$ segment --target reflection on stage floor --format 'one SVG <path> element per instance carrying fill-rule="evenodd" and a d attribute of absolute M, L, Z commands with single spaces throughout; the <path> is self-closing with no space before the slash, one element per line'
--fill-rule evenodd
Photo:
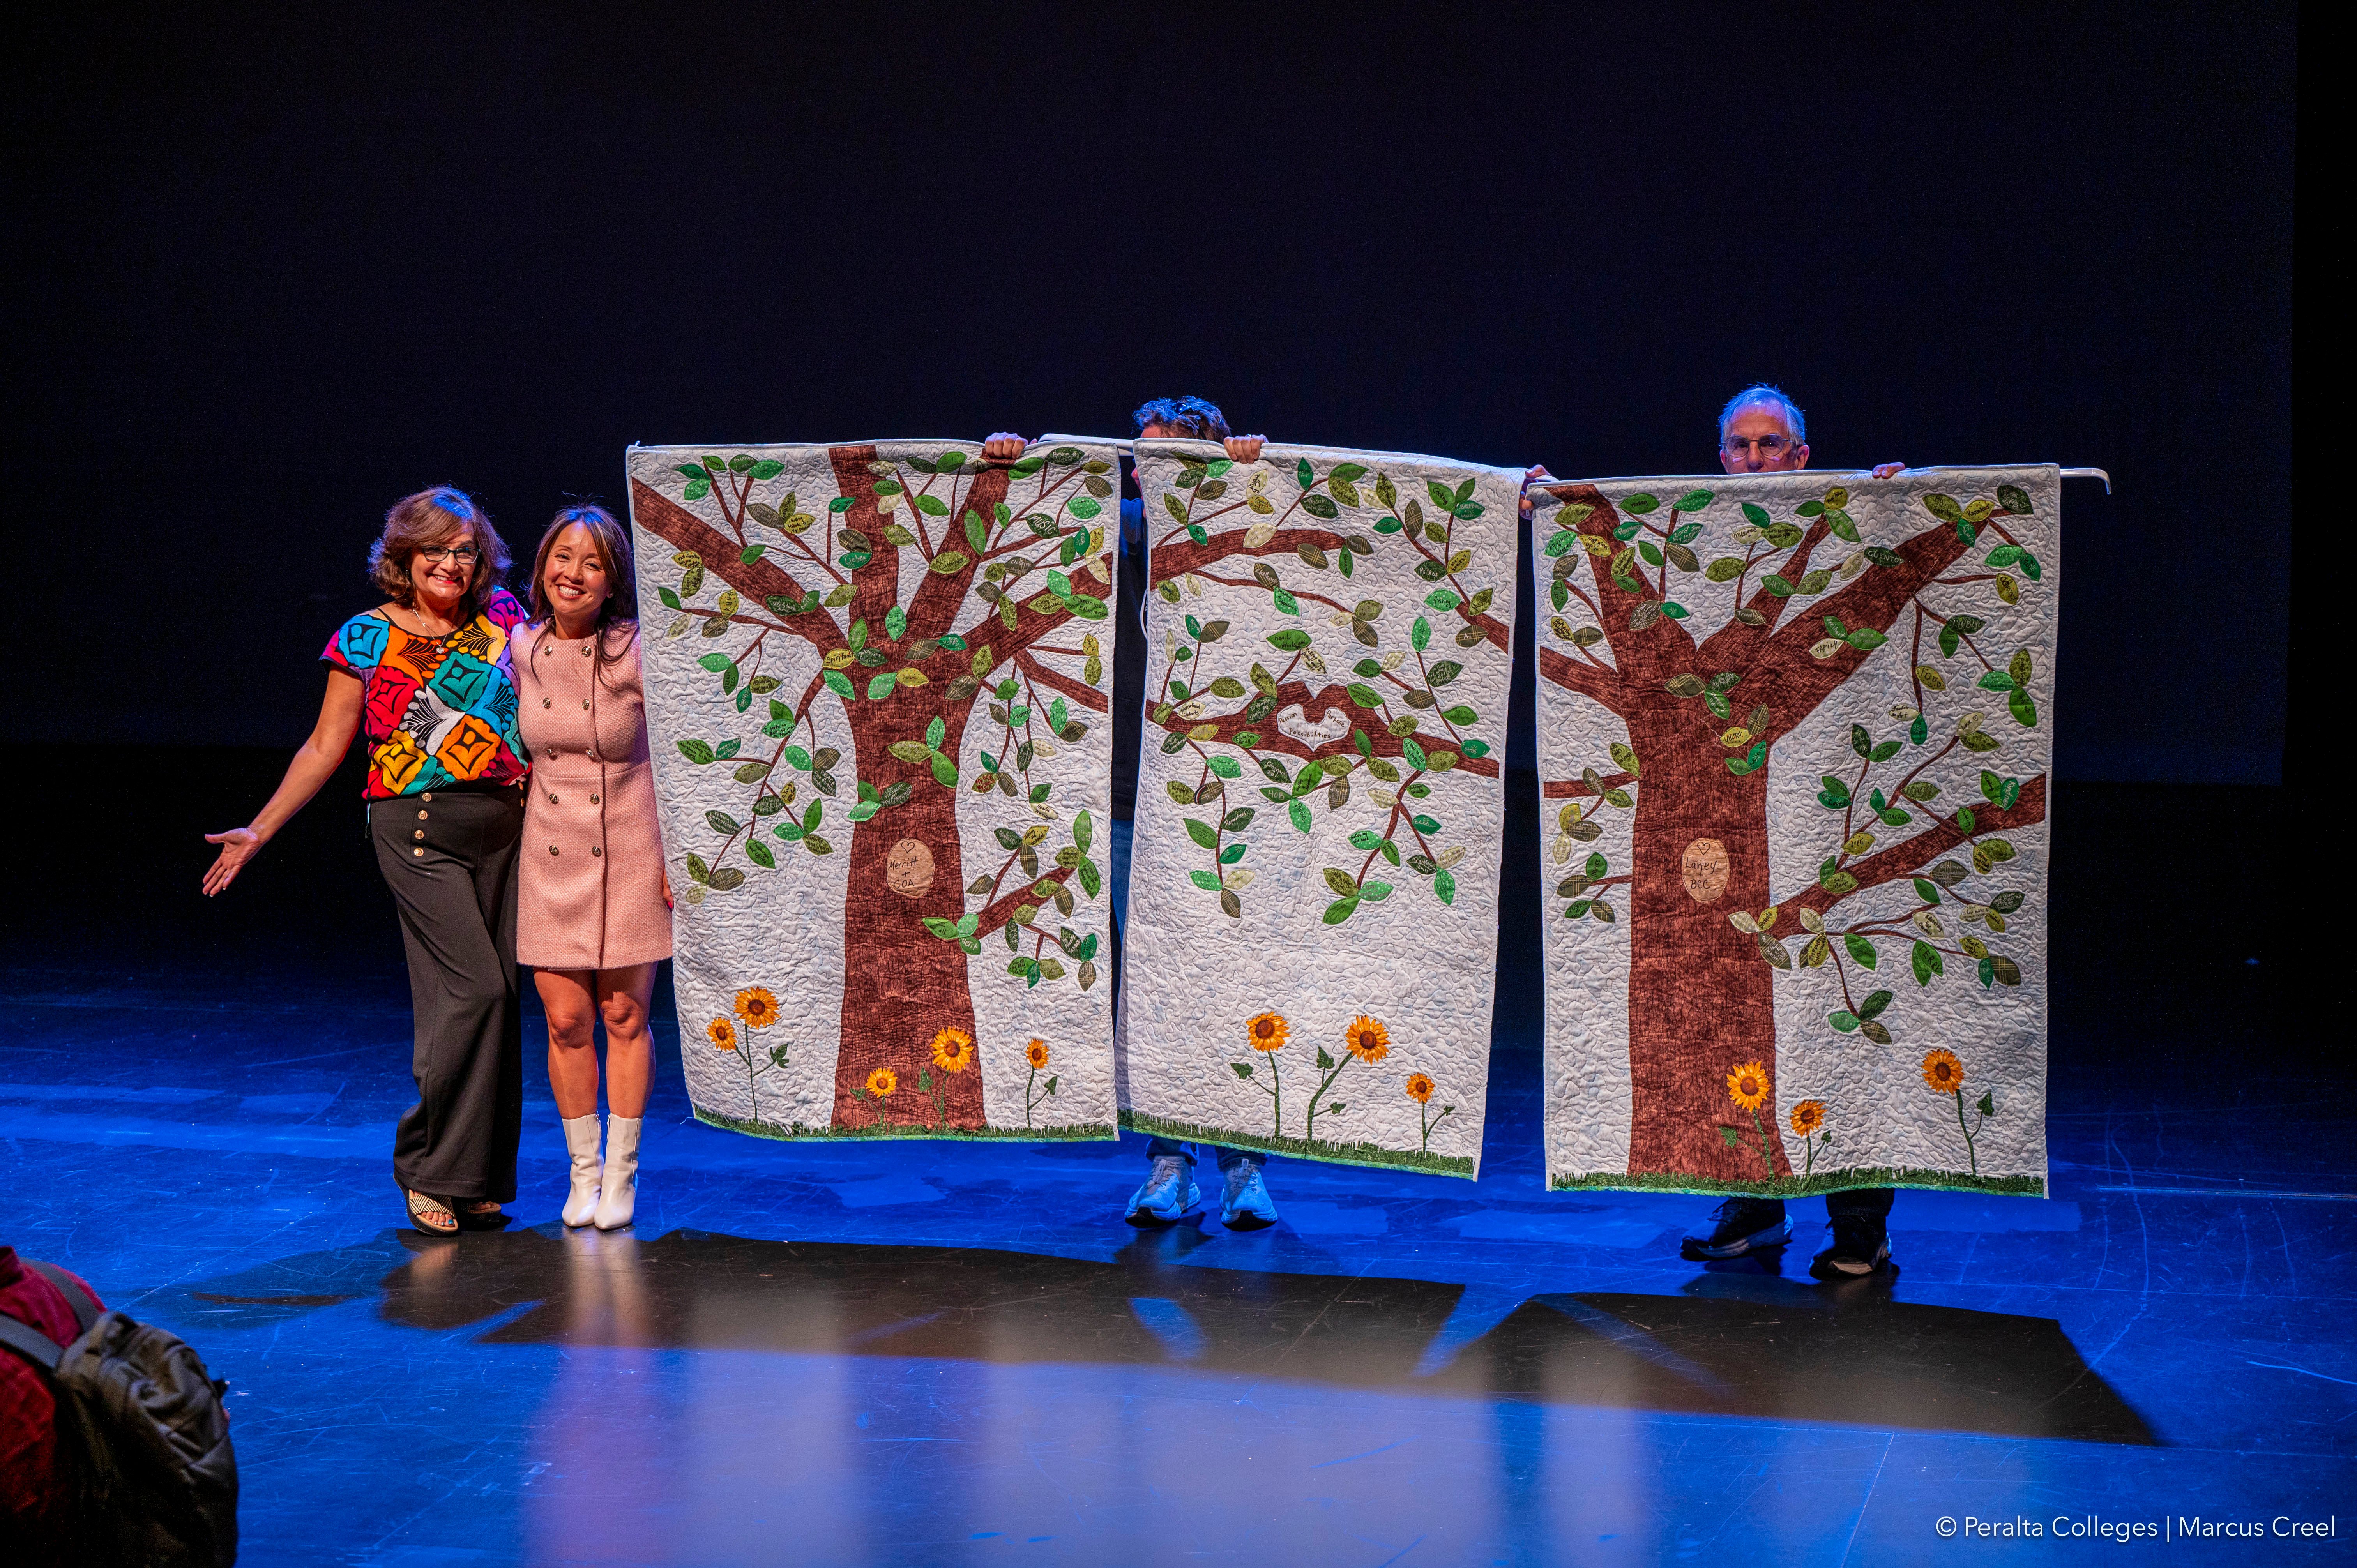
<path fill-rule="evenodd" d="M 2089 1368 L 2053 1319 L 1906 1302 L 1878 1281 L 1830 1289 L 1759 1273 L 1706 1273 L 1674 1294 L 1546 1293 L 1513 1302 L 1493 1288 L 1414 1279 L 1183 1265 L 1206 1238 L 1194 1223 L 1136 1237 L 1104 1262 L 999 1250 L 768 1240 L 681 1230 L 649 1240 L 626 1232 L 521 1230 L 451 1243 L 405 1232 L 337 1252 L 298 1256 L 188 1290 L 222 1326 L 296 1322 L 311 1308 L 369 1300 L 385 1323 L 441 1333 L 477 1328 L 476 1342 L 1098 1368 L 1182 1367 L 1203 1374 L 1451 1398 L 1511 1398 L 1549 1403 L 2132 1444 L 2155 1441 L 2143 1421 Z"/>
<path fill-rule="evenodd" d="M 1643 1563 L 1738 1554 L 1781 1563 L 1913 1563 L 1949 1550 L 2003 1559 L 2004 1541 L 1943 1542 L 1936 1520 L 2357 1514 L 2357 1360 L 2346 1326 L 2357 1291 L 2357 1124 L 2334 1065 L 2285 1056 L 2271 941 L 2154 961 L 2136 927 L 2072 919 L 2093 898 L 2165 903 L 2165 888 L 2057 886 L 2052 1198 L 1901 1192 L 1891 1219 L 1898 1280 L 1833 1288 L 1808 1278 L 1824 1208 L 1796 1202 L 1791 1248 L 1727 1266 L 1681 1262 L 1674 1241 L 1708 1199 L 1540 1188 L 1532 955 L 1507 943 L 1481 1181 L 1274 1161 L 1279 1226 L 1238 1235 L 1208 1219 L 1138 1233 L 1118 1213 L 1144 1170 L 1143 1144 L 772 1144 L 700 1126 L 686 1115 L 672 1027 L 663 1022 L 638 1226 L 608 1235 L 558 1227 L 565 1154 L 541 1070 L 530 1067 L 522 1197 L 511 1230 L 439 1240 L 404 1230 L 386 1166 L 392 1121 L 406 1101 L 409 1020 L 397 934 L 382 910 L 218 908 L 193 914 L 91 897 L 13 938 L 0 976 L 0 1118 L 11 1244 L 84 1271 L 114 1305 L 185 1335 L 231 1385 L 248 1563 Z M 2083 866 L 2112 878 L 2188 806 L 2173 796 L 2068 799 Z M 2218 854 L 2264 868 L 2268 821 L 2244 800 L 2194 814 L 2252 837 Z M 2271 1563 L 2331 1548 L 2269 1541 Z"/>

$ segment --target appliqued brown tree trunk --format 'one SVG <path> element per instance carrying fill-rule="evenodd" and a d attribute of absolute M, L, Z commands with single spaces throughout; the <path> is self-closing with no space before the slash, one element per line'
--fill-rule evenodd
<path fill-rule="evenodd" d="M 965 953 L 953 943 L 939 940 L 922 924 L 927 916 L 955 921 L 964 911 L 956 792 L 937 788 L 924 768 L 903 763 L 888 750 L 894 740 L 920 740 L 930 713 L 912 709 L 915 724 L 855 727 L 855 755 L 863 777 L 883 787 L 902 777 L 916 785 L 906 805 L 853 826 L 843 924 L 844 966 L 841 1036 L 835 1077 L 834 1122 L 853 1128 L 880 1120 L 903 1124 L 930 1124 L 938 1114 L 934 1096 L 915 1091 L 922 1076 L 941 1079 L 946 1093 L 942 1120 L 952 1126 L 977 1127 L 985 1122 L 980 1072 L 944 1073 L 931 1062 L 931 1042 L 943 1027 L 974 1034 L 975 1024 Z M 933 875 L 927 890 L 913 899 L 890 888 L 887 864 L 898 845 L 913 841 L 930 853 Z M 854 1094 L 877 1068 L 889 1069 L 905 1090 L 878 1103 Z M 942 748 L 955 756 L 963 722 L 951 727 Z"/>
<path fill-rule="evenodd" d="M 1707 753 L 1691 744 L 1691 712 L 1666 706 L 1642 708 L 1630 717 L 1631 746 L 1645 765 L 1636 799 L 1629 914 L 1632 925 L 1629 1007 L 1632 1099 L 1631 1169 L 1706 1171 L 1738 1177 L 1791 1174 L 1777 1140 L 1769 1141 L 1775 1168 L 1763 1168 L 1755 1129 L 1729 1098 L 1726 1079 L 1731 1068 L 1756 1058 L 1773 1067 L 1774 1026 L 1771 974 L 1751 940 L 1728 924 L 1728 910 L 1762 908 L 1770 903 L 1764 773 L 1735 778 L 1727 773 L 1716 746 Z M 1705 841 L 1720 846 L 1727 871 L 1723 887 L 1706 902 L 1689 889 L 1684 869 L 1690 846 Z M 1773 1088 L 1760 1114 L 1764 1126 L 1776 1126 Z M 1722 1125 L 1736 1128 L 1743 1146 L 1731 1149 L 1716 1130 Z"/>

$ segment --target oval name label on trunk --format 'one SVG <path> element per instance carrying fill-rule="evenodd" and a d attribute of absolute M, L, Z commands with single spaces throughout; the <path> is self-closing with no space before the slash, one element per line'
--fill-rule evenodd
<path fill-rule="evenodd" d="M 1729 861 L 1723 844 L 1715 839 L 1698 838 L 1688 844 L 1682 856 L 1681 868 L 1683 884 L 1688 895 L 1698 903 L 1711 904 L 1723 896 L 1729 882 Z"/>
<path fill-rule="evenodd" d="M 886 868 L 886 883 L 892 892 L 911 899 L 920 897 L 931 888 L 935 877 L 935 860 L 930 849 L 921 840 L 904 838 L 897 843 L 888 853 Z M 1721 886 L 1726 880 L 1722 871 Z"/>

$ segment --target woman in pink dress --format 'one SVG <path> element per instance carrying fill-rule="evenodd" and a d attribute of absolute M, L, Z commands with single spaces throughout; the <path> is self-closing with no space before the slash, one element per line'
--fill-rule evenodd
<path fill-rule="evenodd" d="M 647 1011 L 658 963 L 672 955 L 671 920 L 644 712 L 631 550 L 625 532 L 603 507 L 581 504 L 559 511 L 539 545 L 531 585 L 532 623 L 518 631 L 512 651 L 522 736 L 533 760 L 520 875 L 516 957 L 533 970 L 549 1024 L 549 1075 L 571 1156 L 571 1190 L 562 1214 L 566 1226 L 613 1230 L 630 1224 L 634 1209 L 639 1142 L 651 1068 Z M 599 1069 L 593 1035 L 601 1017 L 606 1027 L 608 1120 L 602 1162 L 597 1112 Z"/>

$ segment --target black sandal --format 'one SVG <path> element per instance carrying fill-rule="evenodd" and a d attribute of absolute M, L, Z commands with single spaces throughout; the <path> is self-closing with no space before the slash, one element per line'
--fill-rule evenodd
<path fill-rule="evenodd" d="M 404 1189 L 408 1215 L 414 1228 L 426 1234 L 438 1237 L 457 1236 L 461 1227 L 455 1206 L 441 1198 L 412 1189 Z M 430 1222 L 427 1216 L 438 1216 L 447 1223 L 437 1225 Z"/>
<path fill-rule="evenodd" d="M 461 1230 L 484 1231 L 502 1230 L 511 1223 L 511 1217 L 494 1202 L 490 1208 L 479 1209 L 469 1207 L 467 1201 L 453 1206 L 453 1211 Z M 485 1199 L 476 1199 L 469 1202 L 490 1202 Z"/>

